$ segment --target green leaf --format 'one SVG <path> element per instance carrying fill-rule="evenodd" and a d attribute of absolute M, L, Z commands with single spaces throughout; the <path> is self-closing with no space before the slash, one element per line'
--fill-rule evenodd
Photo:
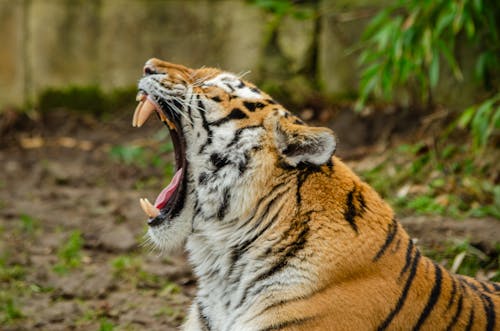
<path fill-rule="evenodd" d="M 439 79 L 439 55 L 435 52 L 429 69 L 429 73 L 430 85 L 433 89 L 436 86 Z"/>
<path fill-rule="evenodd" d="M 455 15 L 453 12 L 447 12 L 447 13 L 440 15 L 437 20 L 435 28 L 435 35 L 440 35 L 445 28 L 449 27 Z"/>
<path fill-rule="evenodd" d="M 369 39 L 373 37 L 380 28 L 380 25 L 387 23 L 390 19 L 389 14 L 389 10 L 382 10 L 371 20 L 364 32 L 362 38 L 365 39 Z"/>
<path fill-rule="evenodd" d="M 486 145 L 487 140 L 490 133 L 489 126 L 489 121 L 490 115 L 493 110 L 494 99 L 488 99 L 479 106 L 472 120 L 472 130 L 476 146 L 480 148 Z"/>
<path fill-rule="evenodd" d="M 461 71 L 452 52 L 452 45 L 448 45 L 445 43 L 441 41 L 442 42 L 438 42 L 438 44 L 439 48 L 450 66 L 454 75 L 457 80 L 461 81 L 463 80 L 463 76 Z"/>
<path fill-rule="evenodd" d="M 471 120 L 475 113 L 476 109 L 476 107 L 474 106 L 470 106 L 472 107 L 468 107 L 465 111 L 463 111 L 458 120 L 457 124 L 459 128 L 464 129 L 468 126 L 471 121 Z"/>

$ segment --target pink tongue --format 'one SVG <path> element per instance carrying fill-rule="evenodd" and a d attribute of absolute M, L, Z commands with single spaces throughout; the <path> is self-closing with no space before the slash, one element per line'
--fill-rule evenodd
<path fill-rule="evenodd" d="M 156 199 L 155 203 L 155 207 L 159 209 L 162 209 L 178 187 L 179 185 L 182 173 L 182 168 L 180 168 L 175 174 L 172 180 L 168 186 L 161 191 L 161 192 Z"/>

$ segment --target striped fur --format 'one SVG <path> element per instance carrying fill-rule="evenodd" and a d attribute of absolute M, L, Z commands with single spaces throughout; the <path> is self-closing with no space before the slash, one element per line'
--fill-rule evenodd
<path fill-rule="evenodd" d="M 195 70 L 153 59 L 147 63 L 157 73 L 142 78 L 138 86 L 181 120 L 187 147 L 187 194 L 183 209 L 174 219 L 148 230 L 151 240 L 166 251 L 185 244 L 198 280 L 198 293 L 192 304 L 185 330 L 435 330 L 500 330 L 500 285 L 454 275 L 423 256 L 398 222 L 392 210 L 373 189 L 363 182 L 339 159 L 334 156 L 335 138 L 329 129 L 309 127 L 256 87 L 233 74 L 209 68 Z"/>

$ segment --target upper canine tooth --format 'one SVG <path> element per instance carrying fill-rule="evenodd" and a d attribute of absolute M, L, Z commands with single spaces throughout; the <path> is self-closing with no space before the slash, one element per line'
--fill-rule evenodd
<path fill-rule="evenodd" d="M 142 199 L 139 200 L 141 207 L 146 214 L 147 216 L 152 217 L 150 214 L 150 212 L 147 206 L 147 204 L 144 199 L 140 198 Z"/>
<path fill-rule="evenodd" d="M 155 217 L 159 215 L 160 214 L 160 210 L 156 207 L 152 205 L 150 201 L 146 198 L 145 200 L 144 198 L 147 207 L 150 213 L 151 217 Z"/>
<path fill-rule="evenodd" d="M 152 205 L 150 201 L 149 203 L 149 200 L 145 198 L 142 198 L 139 200 L 141 207 L 148 217 L 152 218 L 156 217 L 160 214 L 160 210 Z"/>
<path fill-rule="evenodd" d="M 139 114 L 138 115 L 136 125 L 137 123 L 137 127 L 141 127 L 150 116 L 155 110 L 156 108 L 154 104 L 146 98 Z"/>
<path fill-rule="evenodd" d="M 134 112 L 132 123 L 133 128 L 134 127 L 137 127 L 137 122 L 139 115 L 141 111 L 141 109 L 144 103 L 144 101 L 141 101 L 137 106 Z"/>

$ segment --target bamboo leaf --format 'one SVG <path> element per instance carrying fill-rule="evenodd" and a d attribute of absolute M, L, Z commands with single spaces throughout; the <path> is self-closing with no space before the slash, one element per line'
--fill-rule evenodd
<path fill-rule="evenodd" d="M 430 85 L 433 89 L 437 84 L 439 79 L 439 55 L 436 53 L 434 53 L 431 64 L 429 68 L 429 75 Z"/>

